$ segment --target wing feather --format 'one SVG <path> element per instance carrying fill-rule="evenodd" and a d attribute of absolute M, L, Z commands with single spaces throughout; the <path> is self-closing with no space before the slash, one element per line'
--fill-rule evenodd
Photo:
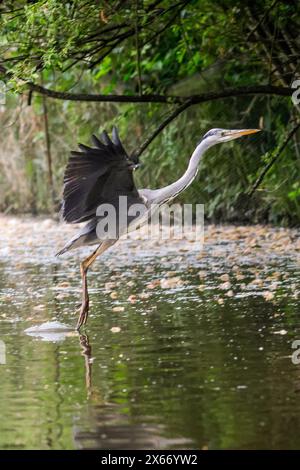
<path fill-rule="evenodd" d="M 100 204 L 107 203 L 116 204 L 119 196 L 123 195 L 128 196 L 129 200 L 133 202 L 141 202 L 140 198 L 134 183 L 132 171 L 134 163 L 128 156 L 119 138 L 117 129 L 113 127 L 112 140 L 111 140 L 105 130 L 101 135 L 102 141 L 95 136 L 91 136 L 94 147 L 89 147 L 79 143 L 80 152 L 76 151 L 72 151 L 68 164 L 65 171 L 62 210 L 62 216 L 65 221 L 69 223 L 73 223 L 82 222 L 90 219 L 96 215 L 97 208 Z"/>

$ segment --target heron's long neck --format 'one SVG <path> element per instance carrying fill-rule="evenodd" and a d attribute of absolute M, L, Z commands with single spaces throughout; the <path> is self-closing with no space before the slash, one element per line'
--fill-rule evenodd
<path fill-rule="evenodd" d="M 174 197 L 181 192 L 188 186 L 191 184 L 197 174 L 200 160 L 204 153 L 210 146 L 209 142 L 203 140 L 196 148 L 191 157 L 186 171 L 178 180 L 171 184 L 154 192 L 158 191 L 157 192 L 157 202 L 161 202 L 166 201 Z"/>

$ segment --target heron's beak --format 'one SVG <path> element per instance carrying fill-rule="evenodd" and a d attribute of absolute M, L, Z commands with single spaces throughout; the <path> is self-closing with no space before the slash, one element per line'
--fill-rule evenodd
<path fill-rule="evenodd" d="M 261 129 L 243 129 L 241 130 L 228 130 L 224 136 L 226 140 L 231 140 L 247 135 L 256 133 L 261 131 Z"/>

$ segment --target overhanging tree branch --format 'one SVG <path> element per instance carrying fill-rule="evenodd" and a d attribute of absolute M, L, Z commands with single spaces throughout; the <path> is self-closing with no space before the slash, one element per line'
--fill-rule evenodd
<path fill-rule="evenodd" d="M 156 103 L 183 104 L 188 100 L 192 102 L 192 104 L 198 104 L 210 101 L 226 98 L 250 95 L 256 94 L 263 95 L 291 96 L 293 90 L 288 87 L 265 85 L 260 85 L 246 86 L 234 88 L 229 88 L 218 91 L 204 93 L 196 95 L 186 96 L 159 95 L 155 94 L 145 94 L 141 96 L 137 95 L 123 95 L 109 94 L 111 95 L 78 93 L 61 92 L 49 89 L 33 83 L 27 83 L 28 88 L 38 94 L 45 95 L 50 98 L 69 101 L 104 102 L 133 103 Z"/>
<path fill-rule="evenodd" d="M 179 104 L 154 131 L 132 155 L 133 159 L 138 160 L 138 158 L 164 128 L 186 109 L 192 105 L 199 104 L 206 102 L 233 97 L 252 95 L 265 95 L 290 96 L 293 90 L 289 87 L 266 85 L 255 85 L 224 89 L 219 91 L 210 92 L 183 97 L 184 96 L 157 95 L 153 94 L 141 95 L 112 95 L 92 94 L 61 92 L 46 88 L 40 85 L 30 82 L 25 83 L 31 94 L 34 92 L 50 98 L 69 101 L 102 102 L 135 103 L 154 103 Z M 0 64 L 0 72 L 8 78 L 10 77 L 5 68 Z"/>
<path fill-rule="evenodd" d="M 137 95 L 120 95 L 112 94 L 108 95 L 64 92 L 53 90 L 31 82 L 27 82 L 22 79 L 18 79 L 31 91 L 55 99 L 69 101 L 102 102 L 135 103 L 153 103 L 182 104 L 189 101 L 193 104 L 198 104 L 210 101 L 226 98 L 250 95 L 264 95 L 291 96 L 293 90 L 289 87 L 268 85 L 253 85 L 230 88 L 210 92 L 187 96 L 175 96 L 164 94 L 145 94 L 141 96 Z M 0 64 L 0 72 L 4 78 L 9 79 L 13 78 L 13 74 L 8 72 L 4 66 Z"/>

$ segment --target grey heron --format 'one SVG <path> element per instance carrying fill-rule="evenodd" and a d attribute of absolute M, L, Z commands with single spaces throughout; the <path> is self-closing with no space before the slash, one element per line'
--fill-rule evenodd
<path fill-rule="evenodd" d="M 206 150 L 218 143 L 227 142 L 245 135 L 256 133 L 261 129 L 228 130 L 218 128 L 208 131 L 198 143 L 190 158 L 186 171 L 178 180 L 167 186 L 159 189 L 136 189 L 133 177 L 133 171 L 138 165 L 138 161 L 127 154 L 120 140 L 116 127 L 113 127 L 112 140 L 105 131 L 101 135 L 101 140 L 92 135 L 93 148 L 79 143 L 80 152 L 73 150 L 65 171 L 62 210 L 62 218 L 68 223 L 88 222 L 76 236 L 71 239 L 57 255 L 58 256 L 72 249 L 88 245 L 98 245 L 93 253 L 81 262 L 80 267 L 82 282 L 82 301 L 76 328 L 78 330 L 87 322 L 89 308 L 89 299 L 87 281 L 87 272 L 96 259 L 117 241 L 125 229 L 130 229 L 136 223 L 145 223 L 152 206 L 167 203 L 188 187 L 196 177 L 201 159 Z M 118 221 L 119 200 L 122 195 L 127 198 L 129 207 L 135 204 L 142 205 L 145 209 L 143 217 L 126 214 L 124 226 L 118 228 L 117 236 L 98 238 L 97 226 L 101 218 L 98 214 L 97 208 L 104 204 L 110 204 L 115 208 Z"/>

